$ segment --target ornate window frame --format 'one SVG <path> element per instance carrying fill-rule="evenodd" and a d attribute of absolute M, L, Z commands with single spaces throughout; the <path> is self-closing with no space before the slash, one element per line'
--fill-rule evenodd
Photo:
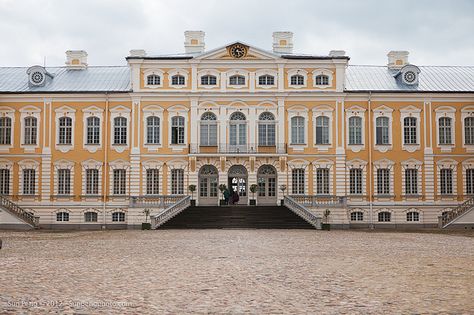
<path fill-rule="evenodd" d="M 103 192 L 102 189 L 102 169 L 103 163 L 99 161 L 93 159 L 89 159 L 87 160 L 86 160 L 81 163 L 82 169 L 82 195 L 88 197 L 86 196 L 96 197 L 101 196 Z M 98 195 L 89 195 L 88 196 L 86 187 L 87 183 L 87 172 L 86 174 L 87 169 L 94 169 L 98 170 Z"/>
<path fill-rule="evenodd" d="M 221 75 L 219 71 L 215 69 L 204 69 L 197 72 L 197 84 L 198 88 L 203 89 L 217 89 L 221 87 Z M 202 85 L 201 82 L 201 77 L 207 75 L 212 75 L 216 77 L 216 85 Z"/>
<path fill-rule="evenodd" d="M 313 88 L 314 87 L 324 89 L 332 88 L 333 86 L 333 78 L 334 74 L 333 71 L 326 69 L 316 69 L 312 71 Z M 328 85 L 320 85 L 316 84 L 316 77 L 319 75 L 324 75 L 328 76 Z"/>
<path fill-rule="evenodd" d="M 130 191 L 129 183 L 130 175 L 130 162 L 126 161 L 122 159 L 118 159 L 109 163 L 109 195 L 116 198 L 123 198 L 128 196 Z M 116 170 L 117 169 L 125 169 L 126 173 L 126 177 L 125 194 L 121 195 L 114 195 L 114 170 Z"/>
<path fill-rule="evenodd" d="M 325 195 L 333 195 L 334 191 L 334 182 L 333 184 L 334 178 L 333 174 L 334 170 L 334 162 L 330 160 L 322 159 L 321 160 L 317 160 L 312 162 L 313 168 L 313 194 L 317 195 L 321 195 L 317 193 L 317 179 L 316 177 L 317 169 L 328 169 L 328 173 L 329 177 L 328 179 L 329 183 L 329 193 L 327 194 L 322 194 Z"/>
<path fill-rule="evenodd" d="M 466 144 L 465 139 L 466 139 L 465 130 L 465 119 L 469 117 L 473 117 L 474 119 L 474 105 L 470 105 L 472 106 L 466 106 L 461 109 L 462 130 L 462 145 L 466 150 L 466 152 L 470 153 L 474 152 L 474 145 L 472 144 Z"/>
<path fill-rule="evenodd" d="M 163 114 L 164 110 L 161 106 L 157 105 L 148 105 L 142 109 L 143 115 L 142 113 L 143 119 L 142 117 L 143 129 L 143 146 L 149 150 L 147 151 L 156 151 L 163 146 L 163 125 L 164 121 Z M 159 135 L 159 144 L 148 143 L 147 123 L 147 119 L 153 116 L 160 118 Z"/>
<path fill-rule="evenodd" d="M 412 153 L 420 149 L 421 145 L 421 133 L 420 131 L 421 109 L 411 105 L 410 105 L 400 109 L 401 142 L 402 150 Z M 404 118 L 411 117 L 416 118 L 416 135 L 417 139 L 416 144 L 405 144 L 404 123 Z"/>
<path fill-rule="evenodd" d="M 278 80 L 279 80 L 278 76 L 278 72 L 277 70 L 267 69 L 260 69 L 255 72 L 255 85 L 257 88 L 268 89 L 276 88 L 278 85 Z M 259 82 L 259 77 L 264 75 L 269 75 L 274 77 L 274 84 L 272 85 L 260 85 Z"/>
<path fill-rule="evenodd" d="M 367 219 L 367 215 L 368 215 L 366 210 L 362 208 L 351 208 L 347 210 L 347 212 L 348 220 L 350 224 L 364 223 L 368 221 Z M 362 220 L 351 220 L 351 214 L 354 213 L 360 213 L 358 212 L 362 213 Z"/>
<path fill-rule="evenodd" d="M 422 184 L 423 186 L 423 162 L 415 159 L 409 159 L 401 162 L 402 195 L 405 199 L 418 199 L 422 197 L 423 189 Z M 413 195 L 412 194 L 406 195 L 406 178 L 405 169 L 417 169 L 417 194 Z"/>
<path fill-rule="evenodd" d="M 177 68 L 178 69 L 173 69 L 168 71 L 168 78 L 169 86 L 176 89 L 181 89 L 186 88 L 188 87 L 189 77 L 189 73 L 188 71 L 183 69 Z M 184 85 L 176 85 L 172 84 L 172 77 L 176 75 L 180 75 L 184 77 L 185 81 Z"/>
<path fill-rule="evenodd" d="M 15 178 L 14 175 L 13 162 L 5 159 L 0 159 L 0 169 L 5 169 L 9 170 L 9 195 L 13 195 L 13 179 Z"/>
<path fill-rule="evenodd" d="M 62 153 L 66 153 L 73 149 L 75 144 L 75 116 L 76 110 L 68 106 L 62 106 L 62 107 L 55 109 L 56 117 L 55 121 L 56 121 L 56 133 L 55 149 L 61 151 Z M 59 118 L 66 117 L 71 118 L 72 122 L 71 131 L 71 144 L 59 144 L 59 131 L 60 133 Z"/>
<path fill-rule="evenodd" d="M 83 149 L 84 149 L 91 153 L 95 153 L 100 149 L 102 149 L 104 123 L 103 122 L 103 116 L 104 110 L 96 106 L 91 106 L 82 110 L 83 114 Z M 100 138 L 99 144 L 87 144 L 87 117 L 96 117 L 100 119 L 100 126 L 99 133 L 100 131 L 99 140 Z"/>
<path fill-rule="evenodd" d="M 448 159 L 443 159 L 436 162 L 437 176 L 437 195 L 442 198 L 452 199 L 457 197 L 457 167 L 458 163 L 457 161 L 453 159 L 447 158 Z M 447 195 L 445 194 L 441 194 L 441 169 L 451 169 L 452 171 L 452 194 Z"/>
<path fill-rule="evenodd" d="M 403 223 L 410 224 L 419 224 L 423 223 L 423 211 L 417 208 L 410 208 L 403 210 L 403 214 L 405 219 L 405 222 Z M 408 221 L 407 218 L 407 214 L 411 212 L 413 212 L 418 213 L 419 219 L 418 221 Z"/>
<path fill-rule="evenodd" d="M 187 192 L 187 188 L 189 181 L 189 176 L 187 176 L 188 166 L 188 162 L 185 160 L 177 159 L 179 160 L 174 160 L 167 162 L 167 179 L 168 177 L 167 184 L 168 194 L 171 194 L 172 190 L 172 179 L 171 181 L 172 176 L 171 173 L 173 169 L 182 169 L 184 174 L 183 183 L 183 193 L 186 194 Z"/>
<path fill-rule="evenodd" d="M 436 131 L 436 145 L 440 148 L 442 152 L 450 152 L 454 149 L 455 145 L 455 140 L 456 112 L 456 108 L 449 106 L 442 106 L 435 109 Z M 442 117 L 446 117 L 451 118 L 451 134 L 452 144 L 440 144 L 439 127 L 440 129 L 439 123 L 439 119 Z"/>
<path fill-rule="evenodd" d="M 309 146 L 308 136 L 309 112 L 308 108 L 302 105 L 294 105 L 287 110 L 288 137 L 288 146 L 292 149 L 296 151 L 302 151 Z M 300 116 L 304 118 L 304 129 L 305 127 L 304 134 L 305 140 L 303 144 L 296 144 L 292 143 L 292 127 L 291 122 L 293 117 L 298 117 L 296 116 Z"/>
<path fill-rule="evenodd" d="M 182 105 L 174 105 L 167 109 L 168 113 L 168 144 L 170 148 L 174 151 L 183 151 L 188 145 L 188 119 L 189 121 L 188 114 L 189 110 L 186 106 Z M 184 144 L 172 144 L 172 118 L 176 116 L 182 116 L 184 119 Z"/>
<path fill-rule="evenodd" d="M 291 69 L 287 71 L 287 81 L 288 87 L 297 89 L 306 88 L 308 84 L 308 73 L 306 70 L 302 69 Z M 304 78 L 304 84 L 302 85 L 292 85 L 291 82 L 291 77 L 294 75 L 302 75 Z"/>
<path fill-rule="evenodd" d="M 114 150 L 119 153 L 123 152 L 130 147 L 130 143 L 131 135 L 132 131 L 130 127 L 131 123 L 131 112 L 130 108 L 128 108 L 122 105 L 118 105 L 111 109 L 110 110 L 110 148 Z M 127 121 L 127 144 L 114 144 L 114 119 L 118 117 L 124 117 Z"/>
<path fill-rule="evenodd" d="M 35 189 L 34 196 L 38 195 L 39 191 L 39 189 L 40 163 L 37 161 L 29 159 L 25 159 L 18 162 L 19 168 L 19 189 L 18 194 L 24 196 L 23 191 L 24 186 L 23 179 L 24 181 L 23 175 L 23 171 L 26 169 L 34 169 L 35 171 Z"/>
<path fill-rule="evenodd" d="M 302 159 L 294 159 L 296 160 L 291 160 L 286 164 L 288 164 L 289 180 L 287 190 L 289 195 L 293 194 L 292 189 L 293 191 L 293 186 L 292 173 L 293 169 L 304 169 L 305 182 L 304 185 L 304 195 L 308 194 L 309 190 L 309 166 L 310 162 L 306 160 Z"/>
<path fill-rule="evenodd" d="M 373 180 L 374 192 L 374 196 L 379 199 L 393 199 L 394 197 L 394 168 L 395 164 L 393 161 L 384 158 L 373 162 Z M 390 182 L 389 183 L 390 187 L 389 188 L 389 194 L 378 194 L 377 171 L 379 169 L 389 169 Z"/>
<path fill-rule="evenodd" d="M 395 222 L 395 211 L 391 209 L 385 208 L 381 208 L 374 211 L 375 221 L 378 224 L 394 224 Z M 390 213 L 390 220 L 388 221 L 378 221 L 379 213 L 381 213 L 384 212 Z"/>
<path fill-rule="evenodd" d="M 150 169 L 157 169 L 159 174 L 159 183 L 158 188 L 159 194 L 163 192 L 163 167 L 164 163 L 162 161 L 153 159 L 151 160 L 147 160 L 143 162 L 142 163 L 142 177 L 141 194 L 143 195 L 147 195 L 147 170 Z M 171 177 L 169 177 L 169 182 L 171 179 Z"/>
<path fill-rule="evenodd" d="M 248 89 L 249 87 L 249 73 L 247 70 L 239 69 L 231 69 L 225 73 L 226 75 L 226 86 L 227 88 L 236 89 Z M 230 77 L 235 75 L 242 76 L 245 78 L 245 84 L 243 85 L 231 85 L 230 82 Z"/>
<path fill-rule="evenodd" d="M 39 148 L 40 144 L 40 134 L 42 134 L 41 129 L 41 109 L 35 106 L 28 105 L 18 110 L 20 111 L 21 133 L 20 147 L 24 149 L 25 151 L 30 153 L 34 152 L 36 148 Z M 36 145 L 29 145 L 25 144 L 25 118 L 32 117 L 37 119 Z"/>
<path fill-rule="evenodd" d="M 374 142 L 373 140 L 374 149 L 380 152 L 384 153 L 388 151 L 393 149 L 393 133 L 392 129 L 393 125 L 393 109 L 383 105 L 373 109 L 373 136 Z M 380 145 L 376 143 L 377 129 L 377 118 L 386 116 L 389 120 L 389 144 Z"/>
<path fill-rule="evenodd" d="M 467 169 L 474 169 L 474 158 L 470 159 L 469 159 L 462 162 L 462 180 L 463 192 L 465 196 L 471 196 L 474 194 L 470 194 L 468 195 L 466 182 L 467 178 Z"/>
<path fill-rule="evenodd" d="M 54 190 L 54 195 L 57 196 L 59 195 L 58 185 L 59 181 L 59 170 L 62 169 L 69 169 L 70 171 L 70 193 L 65 195 L 61 195 L 61 197 L 70 197 L 74 196 L 74 169 L 75 163 L 72 161 L 70 161 L 63 159 L 59 160 L 58 160 L 53 163 L 54 167 L 54 177 L 53 182 Z"/>
<path fill-rule="evenodd" d="M 11 122 L 11 126 L 10 128 L 11 132 L 10 139 L 10 144 L 1 144 L 0 147 L 0 152 L 9 152 L 11 148 L 15 147 L 14 146 L 15 136 L 15 109 L 6 106 L 2 106 L 0 109 L 0 117 L 3 117 L 10 118 Z"/>
<path fill-rule="evenodd" d="M 337 183 L 337 185 L 341 184 L 342 185 L 346 184 L 346 188 L 347 196 L 352 199 L 364 198 L 367 192 L 367 188 L 366 183 L 367 179 L 367 161 L 361 160 L 363 159 L 356 159 L 358 158 L 351 160 L 346 162 L 346 179 L 345 183 Z M 350 191 L 350 170 L 353 169 L 361 169 L 362 173 L 362 194 L 351 194 Z"/>
<path fill-rule="evenodd" d="M 365 115 L 366 109 L 356 105 L 350 107 L 345 110 L 346 114 L 345 122 L 346 124 L 346 138 L 347 148 L 353 152 L 357 153 L 364 149 L 365 149 L 365 133 L 366 129 L 365 120 Z M 349 144 L 349 139 L 350 135 L 349 128 L 349 119 L 352 117 L 358 117 L 362 119 L 361 132 L 361 136 L 362 144 Z"/>
<path fill-rule="evenodd" d="M 319 150 L 325 152 L 329 150 L 329 149 L 333 147 L 333 122 L 334 108 L 328 105 L 320 105 L 312 109 L 313 141 L 313 146 Z M 328 129 L 329 144 L 316 144 L 316 118 L 322 116 L 329 117 L 329 125 Z"/>
<path fill-rule="evenodd" d="M 146 88 L 155 89 L 163 87 L 164 76 L 164 72 L 162 70 L 154 68 L 150 69 L 148 69 L 144 71 L 143 70 L 144 86 Z M 148 82 L 148 76 L 150 75 L 158 75 L 160 78 L 160 84 L 156 85 L 149 85 Z"/>

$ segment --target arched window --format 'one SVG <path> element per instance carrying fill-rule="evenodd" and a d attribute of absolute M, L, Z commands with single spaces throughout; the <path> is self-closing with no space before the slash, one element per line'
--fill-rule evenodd
<path fill-rule="evenodd" d="M 262 75 L 258 77 L 258 83 L 259 85 L 263 85 L 268 86 L 273 85 L 275 84 L 275 80 L 274 76 L 270 75 Z"/>
<path fill-rule="evenodd" d="M 318 116 L 315 121 L 316 127 L 316 139 L 315 143 L 318 144 L 329 144 L 329 117 L 325 116 Z"/>
<path fill-rule="evenodd" d="M 298 75 L 292 75 L 290 78 L 290 84 L 293 85 L 298 85 L 296 86 L 304 85 L 304 76 L 302 75 L 296 74 Z"/>
<path fill-rule="evenodd" d="M 388 145 L 390 141 L 389 136 L 389 118 L 387 117 L 378 117 L 376 120 L 376 144 L 379 145 Z"/>
<path fill-rule="evenodd" d="M 259 140 L 258 145 L 263 146 L 275 146 L 275 118 L 273 114 L 268 112 L 263 112 L 265 113 L 260 114 L 258 124 L 258 138 Z"/>
<path fill-rule="evenodd" d="M 185 77 L 181 75 L 173 75 L 171 79 L 171 84 L 174 85 L 185 85 Z"/>
<path fill-rule="evenodd" d="M 407 144 L 417 144 L 417 118 L 413 117 L 405 117 L 404 120 L 404 143 Z"/>
<path fill-rule="evenodd" d="M 407 221 L 410 222 L 419 221 L 419 213 L 414 211 L 410 211 L 412 212 L 407 212 L 406 217 L 407 215 Z"/>
<path fill-rule="evenodd" d="M 171 143 L 174 144 L 184 144 L 185 142 L 185 121 L 184 117 L 180 116 L 173 116 L 171 120 Z"/>
<path fill-rule="evenodd" d="M 59 144 L 65 145 L 69 145 L 72 144 L 72 118 L 68 117 L 63 117 L 59 118 Z"/>
<path fill-rule="evenodd" d="M 354 116 L 349 118 L 349 145 L 361 145 L 362 143 L 362 119 L 363 118 Z"/>
<path fill-rule="evenodd" d="M 12 127 L 11 118 L 7 117 L 1 117 L 0 120 L 0 145 L 7 145 L 11 144 L 11 129 Z"/>
<path fill-rule="evenodd" d="M 468 145 L 474 145 L 474 117 L 467 117 L 464 119 L 465 139 L 465 144 Z"/>
<path fill-rule="evenodd" d="M 160 76 L 153 74 L 147 76 L 147 85 L 159 85 L 161 84 L 161 80 Z"/>
<path fill-rule="evenodd" d="M 91 212 L 85 212 L 84 215 L 84 221 L 87 222 L 97 222 L 97 220 L 98 216 L 96 212 L 95 212 L 89 211 Z"/>
<path fill-rule="evenodd" d="M 200 129 L 200 146 L 217 146 L 217 119 L 216 115 L 210 112 L 206 112 L 201 116 Z"/>
<path fill-rule="evenodd" d="M 245 145 L 247 142 L 247 129 L 246 118 L 244 114 L 240 112 L 234 112 L 230 117 L 230 130 L 229 135 L 230 145 Z"/>
<path fill-rule="evenodd" d="M 86 144 L 99 144 L 100 142 L 100 119 L 97 117 L 88 117 L 87 120 L 87 127 Z"/>
<path fill-rule="evenodd" d="M 351 221 L 363 221 L 363 212 L 359 211 L 354 211 L 356 212 L 351 212 L 350 217 L 351 217 Z"/>
<path fill-rule="evenodd" d="M 127 143 L 127 119 L 124 117 L 118 117 L 114 118 L 114 144 L 119 145 L 123 145 Z"/>
<path fill-rule="evenodd" d="M 201 77 L 201 85 L 216 85 L 217 83 L 217 77 L 212 75 L 205 75 Z"/>
<path fill-rule="evenodd" d="M 305 121 L 304 117 L 298 116 L 296 116 L 291 118 L 291 143 L 294 144 L 305 144 Z"/>
<path fill-rule="evenodd" d="M 317 75 L 315 78 L 315 84 L 318 85 L 329 85 L 329 77 L 326 75 Z"/>
<path fill-rule="evenodd" d="M 159 144 L 160 142 L 160 118 L 155 116 L 151 116 L 147 118 L 147 144 Z"/>
<path fill-rule="evenodd" d="M 440 118 L 439 119 L 439 144 L 443 145 L 444 144 L 452 144 L 452 122 L 451 118 L 447 117 L 442 117 Z"/>
<path fill-rule="evenodd" d="M 24 144 L 27 145 L 36 145 L 37 143 L 37 119 L 34 117 L 26 117 L 24 120 Z"/>
<path fill-rule="evenodd" d="M 229 85 L 245 85 L 245 77 L 241 75 L 234 75 L 229 77 Z"/>
<path fill-rule="evenodd" d="M 378 222 L 390 222 L 391 220 L 391 213 L 386 211 L 382 211 L 384 212 L 379 212 L 378 215 Z"/>
<path fill-rule="evenodd" d="M 61 222 L 65 222 L 69 221 L 69 213 L 67 212 L 60 212 L 56 213 L 56 221 Z"/>
<path fill-rule="evenodd" d="M 115 222 L 124 222 L 125 220 L 125 213 L 121 212 L 113 212 L 112 215 L 112 221 Z"/>

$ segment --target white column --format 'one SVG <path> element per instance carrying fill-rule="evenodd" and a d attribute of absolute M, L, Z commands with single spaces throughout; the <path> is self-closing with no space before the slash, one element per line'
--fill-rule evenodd
<path fill-rule="evenodd" d="M 285 116 L 284 99 L 282 98 L 278 98 L 278 109 L 277 113 L 278 117 L 277 116 L 278 122 L 278 127 L 276 143 L 278 145 L 286 143 L 285 134 Z"/>

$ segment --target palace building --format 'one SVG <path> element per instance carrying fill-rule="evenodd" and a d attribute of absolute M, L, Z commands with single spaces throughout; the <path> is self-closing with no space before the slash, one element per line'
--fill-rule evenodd
<path fill-rule="evenodd" d="M 387 65 L 373 66 L 353 65 L 344 51 L 334 50 L 323 56 L 293 53 L 293 34 L 289 32 L 274 32 L 272 52 L 241 42 L 235 42 L 206 52 L 204 31 L 186 31 L 184 53 L 171 55 L 152 55 L 143 50 L 131 50 L 125 66 L 89 66 L 85 50 L 66 51 L 66 65 L 61 67 L 0 67 L 0 192 L 1 196 L 0 227 L 19 226 L 31 213 L 39 225 L 48 228 L 130 228 L 138 226 L 145 220 L 143 209 L 150 208 L 154 216 L 182 200 L 195 200 L 197 206 L 218 206 L 222 196 L 218 186 L 223 184 L 239 194 L 239 204 L 278 205 L 285 198 L 322 217 L 326 204 L 332 208 L 328 221 L 339 227 L 370 226 L 438 226 L 439 217 L 471 199 L 474 194 L 474 66 L 418 66 L 410 63 L 408 51 L 389 51 Z M 257 185 L 256 194 L 250 191 L 251 185 Z M 196 191 L 190 192 L 189 185 L 195 185 Z"/>

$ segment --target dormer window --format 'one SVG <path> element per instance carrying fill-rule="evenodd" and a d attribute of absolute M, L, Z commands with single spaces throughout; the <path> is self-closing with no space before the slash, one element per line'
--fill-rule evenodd
<path fill-rule="evenodd" d="M 229 85 L 245 85 L 245 77 L 240 75 L 234 75 L 229 78 Z"/>
<path fill-rule="evenodd" d="M 153 74 L 147 76 L 147 85 L 159 85 L 161 84 L 161 80 L 160 76 Z"/>
<path fill-rule="evenodd" d="M 413 65 L 409 64 L 401 68 L 395 75 L 396 78 L 401 79 L 401 82 L 407 85 L 414 85 L 418 84 L 420 69 Z"/>
<path fill-rule="evenodd" d="M 47 72 L 45 68 L 41 66 L 31 66 L 27 71 L 28 76 L 29 80 L 29 85 L 34 87 L 43 86 L 46 84 L 47 80 L 52 79 L 53 75 Z"/>
<path fill-rule="evenodd" d="M 323 86 L 329 85 L 329 77 L 326 75 L 317 75 L 315 78 L 315 84 L 318 85 L 325 85 Z"/>
<path fill-rule="evenodd" d="M 291 76 L 290 83 L 292 85 L 300 86 L 304 85 L 304 76 L 298 74 L 296 75 Z"/>
<path fill-rule="evenodd" d="M 275 84 L 275 80 L 274 76 L 270 75 L 261 75 L 263 76 L 259 76 L 258 80 L 258 84 L 261 85 L 266 85 L 264 86 L 273 85 Z"/>
<path fill-rule="evenodd" d="M 44 73 L 43 73 L 39 71 L 36 71 L 31 74 L 31 82 L 36 85 L 40 85 L 44 82 L 45 78 Z"/>
<path fill-rule="evenodd" d="M 185 77 L 181 75 L 176 75 L 172 76 L 171 80 L 171 84 L 174 85 L 185 85 Z"/>
<path fill-rule="evenodd" d="M 205 75 L 201 77 L 201 85 L 217 85 L 217 77 L 212 75 Z"/>

